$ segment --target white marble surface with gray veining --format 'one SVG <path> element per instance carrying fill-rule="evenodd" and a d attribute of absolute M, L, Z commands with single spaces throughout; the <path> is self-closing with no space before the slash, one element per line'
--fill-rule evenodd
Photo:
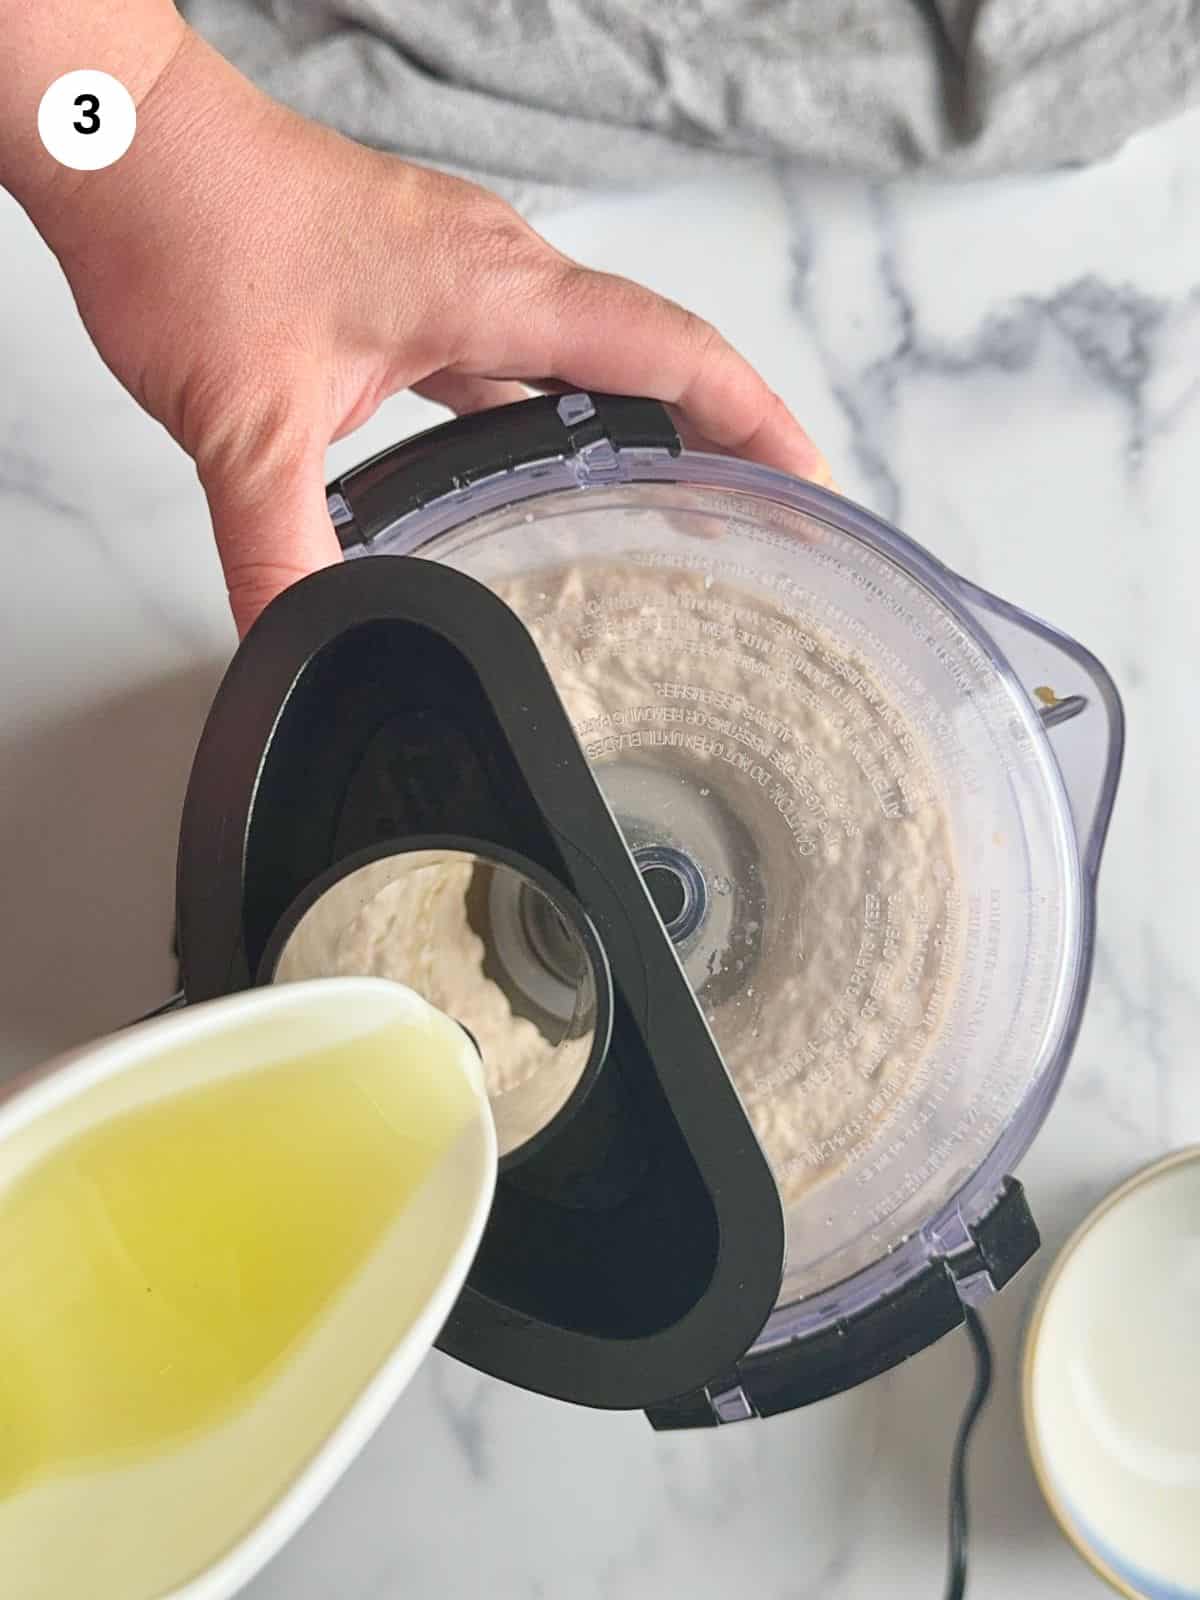
<path fill-rule="evenodd" d="M 1099 169 L 972 188 L 870 187 L 770 174 L 588 205 L 546 225 L 556 243 L 592 263 L 638 276 L 713 319 L 758 364 L 822 442 L 844 487 L 964 572 L 1073 632 L 1111 667 L 1127 700 L 1129 756 L 1103 877 L 1101 939 L 1092 1003 L 1065 1090 L 1022 1173 L 1048 1242 L 1042 1257 L 988 1312 L 998 1346 L 998 1386 L 974 1455 L 973 1600 L 1033 1595 L 1079 1600 L 1105 1592 L 1060 1539 L 1041 1504 L 1021 1446 L 1016 1370 L 1022 1319 L 1054 1248 L 1104 1190 L 1148 1158 L 1200 1137 L 1200 939 L 1195 935 L 1200 874 L 1197 594 L 1200 590 L 1200 118 L 1149 133 Z M 134 1015 L 171 990 L 172 871 L 178 808 L 199 723 L 233 640 L 203 504 L 188 463 L 117 387 L 88 345 L 56 267 L 15 205 L 0 197 L 0 508 L 7 547 L 0 589 L 0 1072 L 12 1072 Z M 587 1414 L 506 1388 L 435 1357 L 344 1482 L 250 1591 L 253 1600 L 602 1600 L 751 1592 L 769 1600 L 930 1600 L 942 1593 L 947 1456 L 970 1374 L 965 1340 L 955 1336 L 887 1378 L 809 1412 L 698 1437 L 657 1438 L 638 1417 Z M 429 420 L 433 408 L 401 397 L 331 456 L 341 466 Z"/>

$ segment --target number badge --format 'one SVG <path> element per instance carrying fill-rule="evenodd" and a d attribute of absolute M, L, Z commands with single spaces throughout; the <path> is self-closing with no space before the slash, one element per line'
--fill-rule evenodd
<path fill-rule="evenodd" d="M 95 171 L 112 165 L 129 149 L 136 127 L 136 109 L 130 93 L 115 77 L 101 71 L 82 69 L 66 73 L 49 86 L 42 97 L 38 112 L 38 130 L 44 147 L 57 162 L 74 170 Z"/>

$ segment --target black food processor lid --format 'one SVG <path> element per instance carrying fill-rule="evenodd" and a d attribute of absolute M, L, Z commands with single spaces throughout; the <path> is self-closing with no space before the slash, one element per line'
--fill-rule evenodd
<path fill-rule="evenodd" d="M 313 976 L 324 956 L 305 945 L 306 914 L 330 906 L 335 934 L 399 885 L 401 918 L 424 915 L 434 936 L 447 925 L 438 908 L 449 894 L 455 915 L 480 890 L 489 952 L 520 973 L 515 927 L 568 997 L 529 1082 L 549 1079 L 551 1103 L 536 1137 L 512 1141 L 483 1245 L 441 1345 L 464 1360 L 529 1388 L 602 1407 L 648 1407 L 704 1382 L 751 1344 L 777 1299 L 785 1245 L 779 1193 L 640 875 L 577 743 L 540 657 L 516 615 L 473 579 L 426 562 L 398 561 L 322 571 L 281 596 L 245 639 L 218 694 L 198 752 L 185 807 L 179 867 L 180 945 L 186 995 L 196 1001 L 281 976 Z M 587 1043 L 561 1095 L 564 1039 Z M 531 916 L 504 901 L 511 887 L 535 892 Z M 436 967 L 442 952 L 418 938 L 415 953 Z M 397 918 L 381 917 L 384 940 Z"/>

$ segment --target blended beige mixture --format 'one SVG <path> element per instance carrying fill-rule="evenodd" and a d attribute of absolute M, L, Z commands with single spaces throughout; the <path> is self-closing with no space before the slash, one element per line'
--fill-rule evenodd
<path fill-rule="evenodd" d="M 833 1171 L 869 1159 L 888 1122 L 921 1092 L 924 1059 L 939 1027 L 957 960 L 960 929 L 950 831 L 923 742 L 875 671 L 831 635 L 762 596 L 648 556 L 640 571 L 623 564 L 582 563 L 495 586 L 532 631 L 630 845 L 673 843 L 701 867 L 711 892 L 705 924 L 678 951 L 788 1205 Z"/>

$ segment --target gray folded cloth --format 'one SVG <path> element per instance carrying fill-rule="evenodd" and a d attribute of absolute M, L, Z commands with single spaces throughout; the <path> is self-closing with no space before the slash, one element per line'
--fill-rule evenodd
<path fill-rule="evenodd" d="M 1200 6 L 1193 0 L 185 0 L 180 9 L 209 41 L 278 99 L 367 143 L 480 180 L 530 211 L 585 189 L 651 184 L 765 156 L 821 169 L 887 177 L 925 168 L 963 176 L 1083 163 L 1110 153 L 1135 131 L 1200 101 Z"/>

